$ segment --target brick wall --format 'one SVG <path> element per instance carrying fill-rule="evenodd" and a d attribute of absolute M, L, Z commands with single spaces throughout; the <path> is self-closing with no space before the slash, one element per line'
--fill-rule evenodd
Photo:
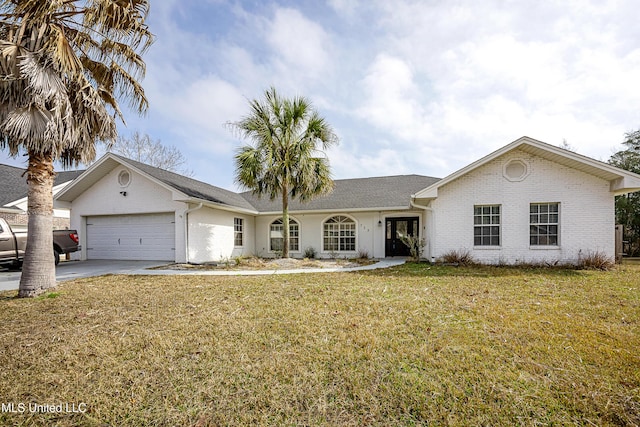
<path fill-rule="evenodd" d="M 435 222 L 434 255 L 438 257 L 451 250 L 468 249 L 476 260 L 487 263 L 577 262 L 580 257 L 591 252 L 602 252 L 614 259 L 614 197 L 610 190 L 609 182 L 599 178 L 522 151 L 518 150 L 506 154 L 440 188 L 437 199 L 432 204 L 436 211 Z M 537 247 L 529 245 L 529 208 L 531 203 L 547 203 L 560 203 L 560 243 L 555 247 Z M 474 247 L 474 228 L 473 211 L 475 205 L 496 205 L 501 205 L 501 245 L 497 247 Z M 528 174 L 523 180 L 512 182 L 505 178 L 505 166 L 513 159 L 521 160 L 528 167 Z"/>

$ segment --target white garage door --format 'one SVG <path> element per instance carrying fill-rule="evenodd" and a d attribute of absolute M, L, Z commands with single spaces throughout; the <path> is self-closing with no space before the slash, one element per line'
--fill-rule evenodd
<path fill-rule="evenodd" d="M 175 225 L 174 213 L 158 213 L 156 214 L 131 215 L 96 216 L 87 218 L 87 259 L 142 260 L 158 260 L 175 261 Z"/>

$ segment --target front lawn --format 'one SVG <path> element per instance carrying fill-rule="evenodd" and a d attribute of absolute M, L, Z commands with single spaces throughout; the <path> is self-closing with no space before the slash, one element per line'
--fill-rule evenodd
<path fill-rule="evenodd" d="M 156 425 L 473 425 L 640 425 L 640 266 L 622 266 L 611 272 L 438 267 L 410 263 L 401 267 L 375 272 L 244 277 L 174 276 L 109 276 L 64 283 L 52 294 L 34 300 L 12 298 L 17 292 L 0 292 L 0 425 L 102 425 L 125 426 Z"/>

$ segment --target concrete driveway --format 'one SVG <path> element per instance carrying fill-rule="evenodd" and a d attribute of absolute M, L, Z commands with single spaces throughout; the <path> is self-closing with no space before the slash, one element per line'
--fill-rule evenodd
<path fill-rule="evenodd" d="M 104 260 L 88 260 L 86 261 L 69 261 L 61 262 L 56 268 L 56 281 L 63 281 L 87 277 L 99 276 L 109 274 L 128 274 L 134 271 L 167 264 L 167 261 L 126 261 Z M 9 271 L 0 269 L 0 290 L 18 290 L 21 273 L 20 271 Z"/>

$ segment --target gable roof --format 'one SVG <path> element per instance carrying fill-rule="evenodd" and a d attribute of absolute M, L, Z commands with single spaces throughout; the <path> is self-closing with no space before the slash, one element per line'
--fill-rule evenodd
<path fill-rule="evenodd" d="M 597 160 L 527 137 L 523 137 L 442 179 L 420 175 L 403 175 L 380 177 L 334 180 L 334 190 L 329 194 L 304 203 L 297 200 L 290 201 L 289 212 L 379 210 L 406 209 L 411 207 L 412 199 L 420 198 L 427 199 L 437 197 L 439 188 L 456 179 L 512 150 L 518 149 L 601 178 L 610 182 L 612 192 L 619 194 L 636 191 L 640 191 L 640 176 Z M 178 193 L 184 202 L 202 202 L 228 209 L 248 212 L 254 214 L 276 214 L 282 211 L 280 198 L 271 201 L 268 197 L 258 197 L 250 191 L 237 193 L 108 152 L 77 179 L 65 188 L 56 196 L 56 200 L 70 202 L 119 165 L 123 165 L 132 169 L 167 189 Z"/>
<path fill-rule="evenodd" d="M 250 203 L 237 193 L 196 180 L 179 174 L 155 167 L 114 154 L 111 154 L 115 157 L 156 179 L 191 198 L 212 202 L 217 204 L 226 205 L 251 210 L 256 210 Z"/>
<path fill-rule="evenodd" d="M 255 208 L 239 194 L 191 178 L 140 162 L 112 153 L 108 153 L 95 163 L 77 180 L 60 192 L 56 198 L 57 200 L 70 202 L 81 194 L 119 165 L 123 165 L 134 170 L 167 189 L 180 193 L 186 201 L 192 200 L 196 202 L 200 201 L 254 212 Z"/>
<path fill-rule="evenodd" d="M 2 192 L 0 192 L 0 207 L 7 205 L 27 197 L 28 190 L 28 186 L 25 175 L 26 169 L 21 168 L 8 165 L 0 164 L 0 182 L 2 182 Z M 57 172 L 54 182 L 54 187 L 73 180 L 81 174 L 83 170 L 75 171 L 63 171 Z"/>
<path fill-rule="evenodd" d="M 190 178 L 108 152 L 75 181 L 64 189 L 56 196 L 56 200 L 67 202 L 72 201 L 119 165 L 123 165 L 136 171 L 169 190 L 177 192 L 182 195 L 182 201 L 203 202 L 256 214 L 282 212 L 280 199 L 271 201 L 268 197 L 258 197 L 249 192 L 237 193 Z M 304 204 L 294 199 L 290 204 L 290 211 L 355 210 L 405 209 L 410 207 L 410 195 L 436 182 L 438 178 L 416 175 L 401 175 L 397 176 L 335 180 L 335 191 Z"/>
<path fill-rule="evenodd" d="M 571 151 L 542 142 L 529 137 L 524 136 L 472 163 L 424 189 L 416 193 L 411 197 L 428 199 L 437 197 L 439 188 L 484 165 L 508 152 L 518 149 L 526 152 L 609 181 L 611 190 L 616 195 L 623 194 L 640 190 L 640 175 L 616 167 L 611 165 Z"/>
<path fill-rule="evenodd" d="M 400 175 L 393 176 L 334 180 L 334 190 L 330 193 L 305 203 L 296 200 L 290 201 L 289 212 L 302 211 L 369 210 L 391 209 L 395 208 L 405 209 L 410 207 L 410 198 L 412 194 L 439 181 L 439 178 L 417 175 Z M 272 201 L 267 195 L 260 198 L 249 191 L 240 194 L 262 213 L 277 213 L 282 211 L 281 199 L 277 198 Z"/>

